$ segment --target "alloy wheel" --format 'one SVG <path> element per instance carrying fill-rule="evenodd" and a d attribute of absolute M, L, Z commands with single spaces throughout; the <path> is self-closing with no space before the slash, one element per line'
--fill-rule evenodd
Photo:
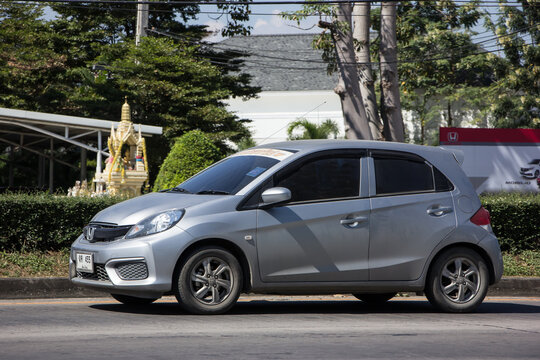
<path fill-rule="evenodd" d="M 443 295 L 452 302 L 462 304 L 470 301 L 479 293 L 481 279 L 479 270 L 471 260 L 463 257 L 458 257 L 450 260 L 445 264 L 441 273 L 439 284 Z"/>
<path fill-rule="evenodd" d="M 216 305 L 221 303 L 228 298 L 231 293 L 233 286 L 234 279 L 232 275 L 231 269 L 225 261 L 216 257 L 206 257 L 201 260 L 192 268 L 190 280 L 190 286 L 193 296 L 200 302 L 207 305 Z"/>

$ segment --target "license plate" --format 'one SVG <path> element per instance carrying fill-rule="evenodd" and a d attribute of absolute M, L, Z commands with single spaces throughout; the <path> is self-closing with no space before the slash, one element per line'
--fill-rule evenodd
<path fill-rule="evenodd" d="M 86 272 L 93 273 L 94 271 L 93 254 L 81 253 L 77 253 L 75 254 L 76 264 L 76 270 L 83 272 Z"/>

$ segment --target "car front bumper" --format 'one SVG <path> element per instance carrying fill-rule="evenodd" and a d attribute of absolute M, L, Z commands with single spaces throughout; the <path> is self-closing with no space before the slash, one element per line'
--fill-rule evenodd
<path fill-rule="evenodd" d="M 73 283 L 81 286 L 90 287 L 106 291 L 110 293 L 150 298 L 159 297 L 171 291 L 173 274 L 176 264 L 181 253 L 192 237 L 180 228 L 176 226 L 164 232 L 136 239 L 123 239 L 107 242 L 101 242 L 89 243 L 82 235 L 72 244 L 70 259 L 70 278 Z M 93 258 L 93 272 L 84 272 L 76 269 L 76 253 L 91 254 Z"/>

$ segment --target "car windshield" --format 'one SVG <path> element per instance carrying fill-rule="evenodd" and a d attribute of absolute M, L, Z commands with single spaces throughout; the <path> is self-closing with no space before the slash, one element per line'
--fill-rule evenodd
<path fill-rule="evenodd" d="M 224 195 L 235 194 L 271 167 L 279 162 L 277 159 L 264 156 L 232 156 L 206 169 L 200 173 L 180 184 L 171 190 L 182 189 L 180 192 L 199 194 Z"/>
<path fill-rule="evenodd" d="M 540 159 L 535 159 L 531 161 L 528 163 L 534 165 L 536 164 L 540 164 Z"/>

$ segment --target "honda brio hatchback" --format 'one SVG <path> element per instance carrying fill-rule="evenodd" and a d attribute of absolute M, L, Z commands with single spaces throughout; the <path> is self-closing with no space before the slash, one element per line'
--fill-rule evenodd
<path fill-rule="evenodd" d="M 70 263 L 70 277 L 75 284 L 106 290 L 121 303 L 132 304 L 150 303 L 164 295 L 174 294 L 183 308 L 191 313 L 216 314 L 225 312 L 233 306 L 241 293 L 302 294 L 324 294 L 349 293 L 368 303 L 384 302 L 399 292 L 424 292 L 431 303 L 442 311 L 455 312 L 471 311 L 481 304 L 490 285 L 500 280 L 503 267 L 498 241 L 490 226 L 490 218 L 460 166 L 461 154 L 439 148 L 387 142 L 340 140 L 305 140 L 262 145 L 227 157 L 173 188 L 124 201 L 99 212 L 72 245 Z"/>

